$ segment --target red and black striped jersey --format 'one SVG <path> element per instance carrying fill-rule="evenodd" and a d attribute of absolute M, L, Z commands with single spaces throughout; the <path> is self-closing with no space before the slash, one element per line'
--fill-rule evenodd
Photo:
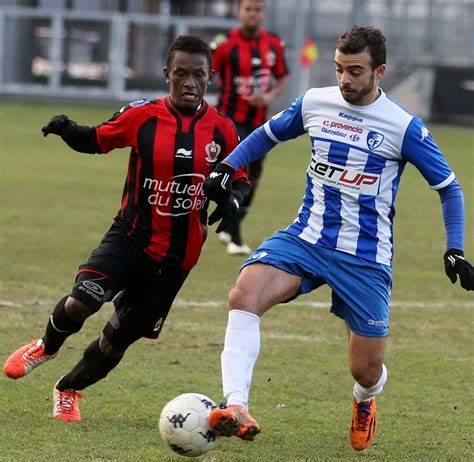
<path fill-rule="evenodd" d="M 165 264 L 185 270 L 191 269 L 197 262 L 206 236 L 207 203 L 203 190 L 203 182 L 217 164 L 233 150 L 238 143 L 238 135 L 232 122 L 204 101 L 195 115 L 183 115 L 173 105 L 169 96 L 155 101 L 141 100 L 124 107 L 108 121 L 96 127 L 95 132 L 100 153 L 106 153 L 116 148 L 131 147 L 127 176 L 124 188 L 121 207 L 114 220 L 126 229 L 129 236 L 152 258 Z M 234 174 L 233 181 L 248 181 L 246 172 L 241 169 Z"/>
<path fill-rule="evenodd" d="M 285 60 L 283 42 L 278 36 L 262 28 L 257 38 L 249 39 L 245 38 L 238 27 L 230 30 L 227 36 L 221 34 L 215 38 L 211 46 L 213 50 L 213 68 L 219 74 L 218 85 L 218 101 L 217 106 L 218 110 L 229 117 L 234 121 L 247 126 L 255 128 L 264 123 L 266 119 L 266 108 L 255 108 L 248 105 L 248 96 L 256 93 L 267 92 L 272 86 L 275 79 L 280 79 L 289 73 Z"/>

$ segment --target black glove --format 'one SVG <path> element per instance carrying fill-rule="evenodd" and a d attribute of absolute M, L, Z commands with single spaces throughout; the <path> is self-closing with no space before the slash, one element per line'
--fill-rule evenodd
<path fill-rule="evenodd" d="M 222 220 L 217 227 L 215 232 L 218 233 L 224 231 L 230 227 L 231 223 L 237 220 L 239 216 L 240 204 L 243 197 L 237 192 L 233 193 L 226 203 L 218 205 L 209 217 L 208 224 L 211 225 L 220 220 Z"/>
<path fill-rule="evenodd" d="M 464 255 L 463 251 L 455 249 L 449 249 L 444 255 L 445 272 L 453 284 L 457 282 L 457 276 L 458 274 L 462 288 L 469 291 L 474 290 L 474 268 L 468 261 L 464 259 Z"/>
<path fill-rule="evenodd" d="M 220 162 L 205 180 L 203 184 L 203 189 L 206 196 L 218 204 L 226 206 L 231 197 L 232 189 L 232 182 L 231 178 L 235 170 L 230 166 Z"/>
<path fill-rule="evenodd" d="M 58 135 L 62 137 L 67 136 L 74 134 L 77 126 L 76 122 L 69 119 L 67 115 L 61 114 L 53 117 L 47 125 L 42 128 L 43 136 L 47 137 L 46 136 L 51 133 Z"/>

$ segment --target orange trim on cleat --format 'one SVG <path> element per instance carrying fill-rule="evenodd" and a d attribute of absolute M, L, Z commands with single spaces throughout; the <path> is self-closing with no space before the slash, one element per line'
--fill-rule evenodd
<path fill-rule="evenodd" d="M 356 397 L 353 397 L 353 414 L 352 423 L 350 429 L 350 439 L 352 448 L 357 451 L 363 451 L 367 449 L 374 439 L 377 430 L 376 409 L 376 401 L 375 397 L 368 401 L 364 401 L 357 403 Z"/>
<path fill-rule="evenodd" d="M 75 390 L 69 389 L 62 391 L 58 390 L 55 385 L 53 392 L 53 417 L 56 419 L 67 422 L 79 422 L 81 419 L 78 403 L 78 399 L 83 399 L 82 395 Z"/>
<path fill-rule="evenodd" d="M 231 405 L 223 409 L 217 409 L 211 412 L 209 416 L 209 423 L 212 429 L 217 435 L 229 437 L 234 436 L 246 441 L 252 441 L 261 431 L 260 427 L 256 420 L 252 417 L 250 415 L 244 406 L 236 405 Z"/>
<path fill-rule="evenodd" d="M 35 339 L 17 350 L 10 355 L 4 364 L 3 371 L 5 375 L 13 379 L 22 378 L 43 363 L 56 357 L 58 353 L 51 355 L 44 355 L 44 345 L 42 339 Z"/>

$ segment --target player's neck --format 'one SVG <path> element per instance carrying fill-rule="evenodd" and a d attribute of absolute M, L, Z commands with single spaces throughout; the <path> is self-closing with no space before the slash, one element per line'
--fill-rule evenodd
<path fill-rule="evenodd" d="M 261 29 L 260 27 L 256 28 L 249 28 L 241 27 L 240 30 L 241 33 L 244 38 L 249 39 L 255 39 L 259 37 Z"/>

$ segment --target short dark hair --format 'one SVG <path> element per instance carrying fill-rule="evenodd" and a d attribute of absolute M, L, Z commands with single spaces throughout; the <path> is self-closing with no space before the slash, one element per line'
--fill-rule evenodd
<path fill-rule="evenodd" d="M 176 38 L 170 46 L 167 53 L 166 60 L 166 65 L 169 70 L 172 61 L 174 57 L 175 52 L 180 51 L 192 54 L 200 54 L 205 56 L 207 60 L 209 67 L 209 71 L 212 72 L 212 57 L 211 50 L 208 44 L 202 39 L 196 35 L 181 35 Z"/>
<path fill-rule="evenodd" d="M 378 29 L 372 26 L 354 26 L 342 34 L 336 42 L 336 49 L 345 54 L 355 54 L 364 52 L 367 48 L 372 60 L 372 68 L 374 69 L 380 65 L 386 63 L 386 48 L 385 44 L 386 40 L 382 32 Z"/>
<path fill-rule="evenodd" d="M 259 3 L 262 3 L 265 7 L 266 5 L 266 0 L 255 0 Z M 238 1 L 239 8 L 240 8 L 243 2 L 247 0 L 239 0 L 239 3 Z"/>

